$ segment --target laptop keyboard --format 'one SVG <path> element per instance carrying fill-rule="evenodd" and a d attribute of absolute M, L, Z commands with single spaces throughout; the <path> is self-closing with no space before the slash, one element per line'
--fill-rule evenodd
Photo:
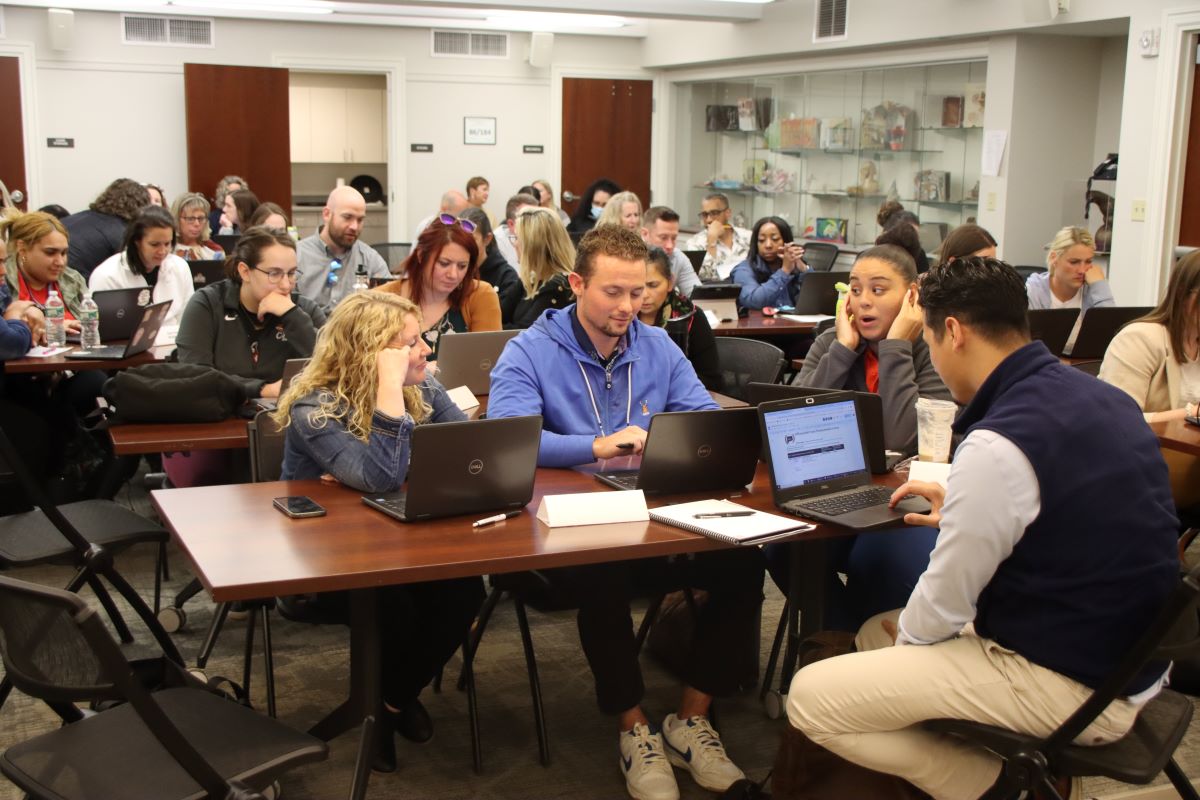
<path fill-rule="evenodd" d="M 380 510 L 402 519 L 405 517 L 406 507 L 406 495 L 392 497 L 384 496 L 376 496 L 370 498 L 371 504 L 375 506 Z"/>
<path fill-rule="evenodd" d="M 614 472 L 612 473 L 603 473 L 604 478 L 608 481 L 626 490 L 636 490 L 638 487 L 638 472 Z"/>
<path fill-rule="evenodd" d="M 829 497 L 801 502 L 797 501 L 788 505 L 795 508 L 814 511 L 827 516 L 837 516 L 877 505 L 886 504 L 894 490 L 886 487 L 864 487 L 863 489 Z"/>

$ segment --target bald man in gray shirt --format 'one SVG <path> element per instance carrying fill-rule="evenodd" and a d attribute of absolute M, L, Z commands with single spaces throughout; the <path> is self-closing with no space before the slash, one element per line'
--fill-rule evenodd
<path fill-rule="evenodd" d="M 363 271 L 369 277 L 390 277 L 391 273 L 385 260 L 375 250 L 358 240 L 366 217 L 365 199 L 357 190 L 349 186 L 341 186 L 332 191 L 322 212 L 322 226 L 319 232 L 301 240 L 297 248 L 298 269 L 301 273 L 296 290 L 329 311 L 352 291 L 356 272 Z"/>

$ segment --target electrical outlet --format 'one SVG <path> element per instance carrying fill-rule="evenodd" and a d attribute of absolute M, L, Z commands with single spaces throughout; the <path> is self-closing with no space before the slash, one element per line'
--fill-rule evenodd
<path fill-rule="evenodd" d="M 995 192 L 987 192 L 987 198 L 986 209 L 989 211 L 995 211 L 997 206 L 997 198 Z"/>
<path fill-rule="evenodd" d="M 1132 202 L 1131 216 L 1133 221 L 1145 221 L 1146 215 L 1146 201 L 1143 199 L 1137 199 Z"/>

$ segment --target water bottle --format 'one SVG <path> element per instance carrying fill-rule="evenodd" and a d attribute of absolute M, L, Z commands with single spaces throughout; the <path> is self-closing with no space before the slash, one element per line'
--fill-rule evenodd
<path fill-rule="evenodd" d="M 356 273 L 352 291 L 357 292 L 369 290 L 369 284 L 366 272 L 362 268 Z"/>
<path fill-rule="evenodd" d="M 55 289 L 50 289 L 44 311 L 46 322 L 46 338 L 48 347 L 64 347 L 66 342 L 65 321 L 65 305 Z"/>
<path fill-rule="evenodd" d="M 81 349 L 86 350 L 93 350 L 99 348 L 101 344 L 99 328 L 99 314 L 98 307 L 93 298 L 91 292 L 85 294 L 80 309 L 81 337 Z"/>

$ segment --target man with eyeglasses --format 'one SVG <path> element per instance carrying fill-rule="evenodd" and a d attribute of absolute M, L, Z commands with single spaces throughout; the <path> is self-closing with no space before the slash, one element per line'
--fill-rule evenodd
<path fill-rule="evenodd" d="M 375 250 L 358 240 L 366 217 L 365 199 L 357 190 L 349 186 L 341 186 L 332 191 L 322 212 L 323 225 L 318 232 L 301 240 L 297 248 L 298 267 L 302 273 L 296 290 L 329 311 L 353 290 L 356 272 L 363 271 L 369 277 L 390 277 L 391 273 L 385 260 Z"/>
<path fill-rule="evenodd" d="M 711 193 L 704 198 L 699 218 L 704 228 L 686 241 L 683 249 L 690 251 L 705 251 L 705 256 L 699 271 L 701 281 L 726 281 L 736 265 L 748 257 L 751 231 L 731 225 L 731 211 L 727 196 L 720 193 Z"/>

